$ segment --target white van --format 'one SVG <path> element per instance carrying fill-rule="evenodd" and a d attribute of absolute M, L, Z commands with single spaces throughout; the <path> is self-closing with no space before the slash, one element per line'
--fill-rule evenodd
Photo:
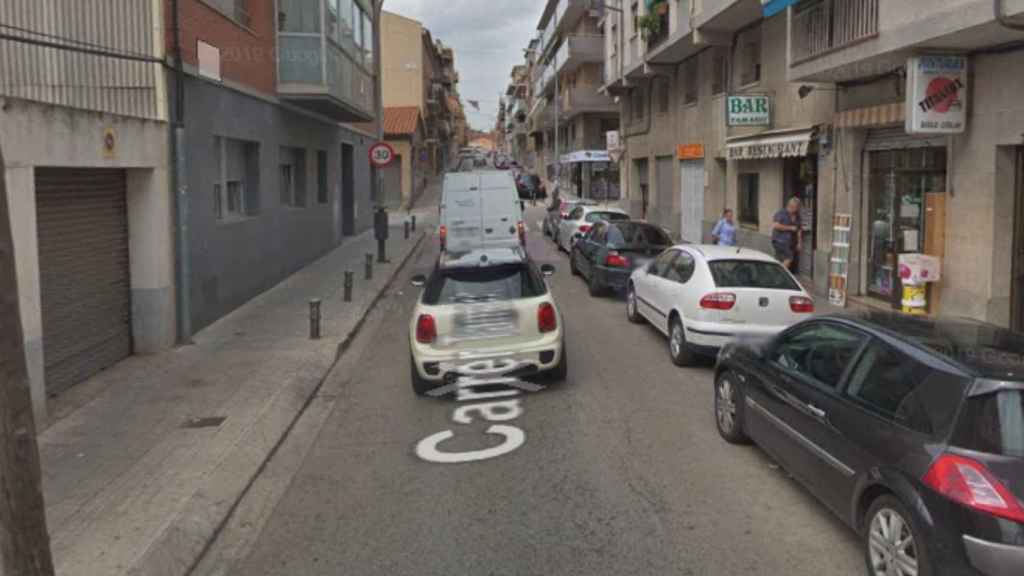
<path fill-rule="evenodd" d="M 442 251 L 458 252 L 525 245 L 525 229 L 522 209 L 515 183 L 510 173 L 505 171 L 447 173 L 445 177 L 440 208 L 440 239 Z"/>

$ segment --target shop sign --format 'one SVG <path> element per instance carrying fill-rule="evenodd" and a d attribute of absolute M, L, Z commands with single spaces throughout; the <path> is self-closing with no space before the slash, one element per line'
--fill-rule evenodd
<path fill-rule="evenodd" d="M 692 160 L 703 159 L 705 156 L 704 144 L 695 143 L 697 144 L 681 144 L 677 146 L 677 156 L 679 160 Z"/>
<path fill-rule="evenodd" d="M 611 161 L 618 163 L 623 151 L 621 144 L 621 140 L 619 131 L 615 130 L 606 132 L 606 147 Z"/>
<path fill-rule="evenodd" d="M 964 132 L 966 126 L 967 110 L 968 65 L 966 56 L 931 55 L 911 58 L 908 62 L 907 71 L 907 95 L 906 132 L 910 134 L 952 134 Z"/>
<path fill-rule="evenodd" d="M 771 97 L 764 94 L 748 94 L 746 95 L 731 95 L 726 98 L 726 110 L 727 126 L 731 127 L 746 126 L 771 126 Z"/>
<path fill-rule="evenodd" d="M 584 150 L 562 155 L 561 159 L 561 163 L 596 162 L 610 162 L 610 157 L 607 150 Z"/>
<path fill-rule="evenodd" d="M 733 160 L 748 160 L 799 157 L 806 156 L 809 146 L 809 139 L 796 139 L 787 141 L 765 142 L 754 142 L 746 144 L 728 146 L 728 159 Z"/>

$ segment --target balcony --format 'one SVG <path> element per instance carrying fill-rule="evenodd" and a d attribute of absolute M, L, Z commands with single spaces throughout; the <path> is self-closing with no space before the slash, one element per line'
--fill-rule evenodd
<path fill-rule="evenodd" d="M 798 6 L 792 14 L 792 62 L 796 64 L 874 37 L 878 34 L 879 0 L 819 0 Z"/>
<path fill-rule="evenodd" d="M 301 16 L 282 13 L 281 29 L 278 33 L 278 94 L 281 99 L 340 122 L 366 122 L 374 119 L 375 101 L 374 75 L 369 71 L 372 67 L 372 51 L 366 51 L 355 45 L 347 23 L 332 19 L 326 33 L 319 20 L 319 14 L 328 14 L 322 0 L 292 0 L 291 7 L 296 10 L 303 9 Z"/>
<path fill-rule="evenodd" d="M 579 86 L 564 91 L 561 98 L 561 107 L 558 117 L 567 119 L 585 113 L 618 113 L 618 106 L 610 97 L 598 93 L 595 86 Z"/>
<path fill-rule="evenodd" d="M 600 35 L 574 35 L 566 37 L 555 58 L 558 73 L 572 72 L 582 65 L 589 63 L 601 63 L 604 58 L 604 37 Z"/>
<path fill-rule="evenodd" d="M 691 0 L 694 2 L 693 25 L 694 30 L 707 31 L 711 33 L 720 32 L 730 33 L 735 32 L 761 19 L 763 5 L 761 0 Z"/>
<path fill-rule="evenodd" d="M 588 10 L 588 0 L 559 0 L 545 27 L 540 34 L 540 45 L 542 53 L 547 52 L 561 36 L 571 30 Z"/>

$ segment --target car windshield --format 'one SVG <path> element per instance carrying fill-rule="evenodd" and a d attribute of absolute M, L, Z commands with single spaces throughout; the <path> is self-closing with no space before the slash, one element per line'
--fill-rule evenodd
<path fill-rule="evenodd" d="M 800 291 L 800 287 L 781 265 L 774 262 L 735 259 L 737 260 L 717 260 L 709 262 L 709 267 L 716 286 L 720 288 L 755 288 Z"/>
<path fill-rule="evenodd" d="M 436 271 L 423 293 L 423 303 L 429 305 L 466 304 L 503 301 L 537 297 L 545 294 L 547 290 L 544 282 L 530 266 L 525 264 L 509 264 L 487 267 L 457 268 Z"/>
<path fill-rule="evenodd" d="M 637 223 L 620 223 L 608 229 L 607 246 L 614 248 L 639 247 L 657 247 L 661 248 L 671 245 L 672 241 L 665 232 L 654 226 Z"/>
<path fill-rule="evenodd" d="M 1006 389 L 997 392 L 969 398 L 961 414 L 953 444 L 963 448 L 996 455 L 1024 458 L 1024 391 L 1017 389 Z"/>

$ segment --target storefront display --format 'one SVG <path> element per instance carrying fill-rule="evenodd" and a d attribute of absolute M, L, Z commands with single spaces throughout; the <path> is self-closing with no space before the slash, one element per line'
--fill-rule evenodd
<path fill-rule="evenodd" d="M 610 161 L 607 151 L 579 151 L 563 155 L 560 184 L 563 190 L 567 190 L 571 195 L 583 198 L 604 201 L 613 201 L 621 198 L 618 164 Z"/>

